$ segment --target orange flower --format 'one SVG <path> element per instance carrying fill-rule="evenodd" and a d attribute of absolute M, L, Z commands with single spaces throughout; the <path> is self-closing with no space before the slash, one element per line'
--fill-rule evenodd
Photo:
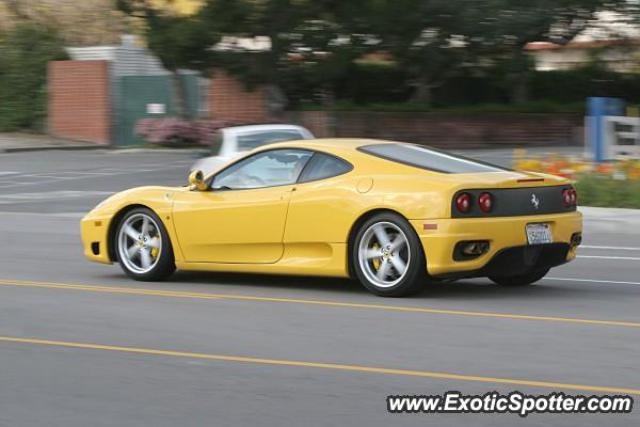
<path fill-rule="evenodd" d="M 596 166 L 596 171 L 597 173 L 606 174 L 612 174 L 614 170 L 614 166 L 608 163 L 601 163 Z"/>

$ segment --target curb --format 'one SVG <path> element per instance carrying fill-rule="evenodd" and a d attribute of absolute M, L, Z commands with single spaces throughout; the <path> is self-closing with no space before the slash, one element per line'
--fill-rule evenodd
<path fill-rule="evenodd" d="M 68 146 L 41 146 L 19 147 L 13 147 L 1 149 L 0 150 L 1 153 L 16 153 L 25 152 L 46 151 L 61 150 L 59 151 L 86 150 L 96 150 L 101 149 L 106 150 L 109 148 L 105 146 L 95 145 L 70 145 Z"/>
<path fill-rule="evenodd" d="M 592 219 L 615 220 L 624 220 L 631 219 L 640 221 L 640 209 L 624 208 L 595 207 L 587 206 L 579 206 L 578 209 L 587 218 Z"/>
<path fill-rule="evenodd" d="M 116 154 L 139 153 L 162 153 L 185 154 L 199 154 L 207 156 L 213 155 L 207 149 L 193 148 L 113 148 L 108 150 L 108 154 Z"/>
<path fill-rule="evenodd" d="M 49 151 L 79 151 L 102 150 L 109 154 L 145 153 L 159 153 L 190 154 L 196 154 L 206 156 L 211 155 L 209 151 L 201 149 L 182 149 L 178 148 L 174 149 L 137 148 L 114 148 L 110 146 L 98 145 L 70 145 L 66 146 L 40 146 L 20 147 L 0 148 L 0 153 L 17 153 L 26 152 Z"/>
<path fill-rule="evenodd" d="M 593 207 L 579 207 L 579 211 L 583 213 L 584 228 L 589 229 L 612 233 L 623 233 L 629 235 L 636 235 L 640 234 L 640 209 L 613 208 Z"/>

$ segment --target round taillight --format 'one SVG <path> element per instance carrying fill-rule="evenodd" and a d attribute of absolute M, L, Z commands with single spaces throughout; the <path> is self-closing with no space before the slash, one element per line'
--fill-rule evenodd
<path fill-rule="evenodd" d="M 478 199 L 478 203 L 479 207 L 482 212 L 487 213 L 491 211 L 492 209 L 492 203 L 493 203 L 491 194 L 487 192 L 482 192 L 484 193 L 481 193 Z"/>
<path fill-rule="evenodd" d="M 562 195 L 563 203 L 566 207 L 569 207 L 576 206 L 577 202 L 577 194 L 576 190 L 572 187 L 572 188 L 565 189 L 562 191 Z"/>
<path fill-rule="evenodd" d="M 457 210 L 462 213 L 468 213 L 471 208 L 471 196 L 467 193 L 460 193 L 456 198 L 455 202 Z"/>

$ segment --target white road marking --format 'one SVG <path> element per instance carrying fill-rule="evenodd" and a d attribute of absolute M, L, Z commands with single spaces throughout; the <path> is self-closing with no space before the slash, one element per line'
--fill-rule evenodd
<path fill-rule="evenodd" d="M 2 184 L 0 188 L 10 188 L 18 186 L 29 186 L 47 184 L 68 181 L 93 179 L 105 176 L 112 176 L 116 175 L 120 176 L 179 169 L 184 169 L 186 174 L 186 165 L 193 163 L 193 160 L 177 160 L 168 164 L 162 163 L 155 163 L 143 164 L 136 168 L 99 168 L 87 171 L 46 171 L 31 173 L 24 173 L 18 172 L 6 175 L 3 179 Z M 5 181 L 4 179 L 11 179 L 11 181 Z M 21 180 L 28 180 L 26 182 Z"/>
<path fill-rule="evenodd" d="M 21 217 L 25 216 L 48 217 L 73 218 L 81 218 L 85 216 L 88 212 L 57 212 L 47 213 L 33 212 L 11 211 L 0 211 L 0 215 Z"/>
<path fill-rule="evenodd" d="M 19 172 L 9 171 L 0 171 L 0 176 L 4 176 L 11 175 L 19 174 Z"/>
<path fill-rule="evenodd" d="M 607 256 L 585 255 L 578 255 L 577 258 L 582 259 L 602 259 L 617 260 L 636 261 L 640 261 L 640 257 L 633 257 L 611 256 Z"/>
<path fill-rule="evenodd" d="M 541 280 L 549 280 L 568 281 L 581 282 L 590 283 L 605 284 L 603 283 L 613 284 L 636 285 L 640 286 L 640 282 L 621 281 L 601 280 L 593 279 L 571 278 L 547 277 L 546 277 Z"/>
<path fill-rule="evenodd" d="M 578 248 L 583 249 L 591 249 L 608 250 L 612 250 L 631 251 L 640 251 L 640 247 L 628 247 L 606 246 L 596 246 L 586 245 L 582 245 Z"/>
<path fill-rule="evenodd" d="M 60 191 L 37 192 L 27 193 L 16 193 L 0 195 L 0 204 L 8 204 L 30 202 L 54 200 L 72 198 L 79 198 L 97 196 L 105 196 L 113 194 L 113 192 L 105 191 L 98 191 L 80 190 L 76 191 L 72 190 L 64 190 Z"/>

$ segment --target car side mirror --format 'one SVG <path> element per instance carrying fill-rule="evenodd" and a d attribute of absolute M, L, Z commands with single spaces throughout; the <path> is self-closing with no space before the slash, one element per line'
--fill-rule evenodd
<path fill-rule="evenodd" d="M 204 180 L 204 173 L 200 170 L 195 170 L 190 173 L 189 178 L 189 186 L 192 191 L 206 191 L 208 188 L 208 186 Z"/>

